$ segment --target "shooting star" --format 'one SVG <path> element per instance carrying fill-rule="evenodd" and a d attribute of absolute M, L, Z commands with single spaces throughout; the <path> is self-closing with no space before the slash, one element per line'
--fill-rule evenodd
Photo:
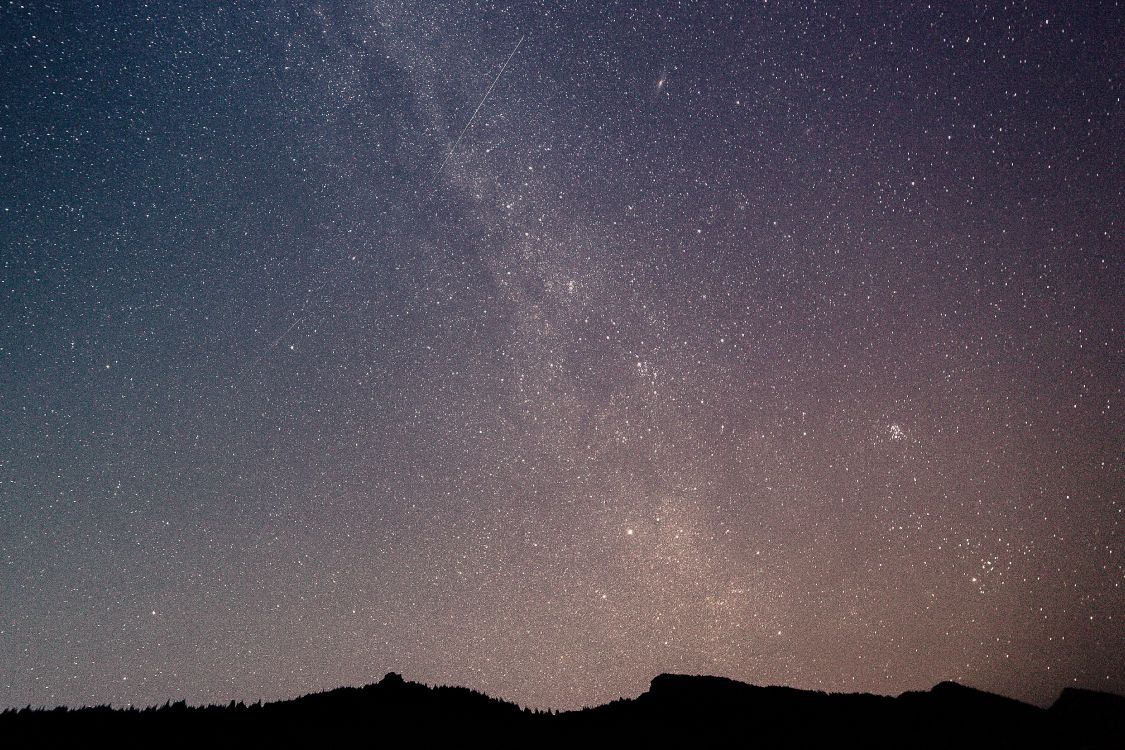
<path fill-rule="evenodd" d="M 303 313 L 296 318 L 283 332 L 274 339 L 272 343 L 260 352 L 247 369 L 244 377 L 251 378 L 255 375 L 258 366 L 267 355 L 276 348 L 287 335 L 307 318 L 308 314 Z"/>
<path fill-rule="evenodd" d="M 526 33 L 518 41 L 506 59 L 467 122 L 451 146 L 430 180 L 429 195 L 432 196 L 438 179 L 462 140 L 472 125 L 503 74 L 526 38 Z M 326 278 L 317 289 L 311 290 L 297 311 L 295 319 L 267 346 L 257 356 L 246 369 L 243 379 L 253 378 L 256 374 L 259 365 L 290 333 L 313 315 L 308 308 L 313 296 L 330 283 L 331 278 Z M 325 316 L 317 316 L 321 321 Z M 351 260 L 355 260 L 354 255 Z"/>
<path fill-rule="evenodd" d="M 527 36 L 523 35 L 519 40 L 495 77 L 468 121 L 451 146 L 431 179 L 431 192 L 436 183 L 438 178 L 460 143 L 462 139 L 471 126 L 499 80 Z"/>
<path fill-rule="evenodd" d="M 299 317 L 267 347 L 266 352 L 270 351 L 278 346 L 283 339 L 298 325 L 308 316 L 301 315 L 303 316 Z"/>

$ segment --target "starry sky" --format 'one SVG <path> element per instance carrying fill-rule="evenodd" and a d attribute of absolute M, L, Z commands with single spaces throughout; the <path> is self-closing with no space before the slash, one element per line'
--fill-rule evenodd
<path fill-rule="evenodd" d="M 1125 177 L 1122 170 L 1125 13 L 1120 3 L 549 2 L 368 0 L 310 3 L 21 2 L 0 11 L 0 706 L 273 699 L 376 680 L 393 669 L 416 681 L 464 685 L 536 707 L 572 708 L 641 692 L 658 672 L 709 673 L 767 685 L 896 693 L 950 679 L 1044 704 L 1066 685 L 1125 692 L 1125 427 L 1122 420 Z"/>

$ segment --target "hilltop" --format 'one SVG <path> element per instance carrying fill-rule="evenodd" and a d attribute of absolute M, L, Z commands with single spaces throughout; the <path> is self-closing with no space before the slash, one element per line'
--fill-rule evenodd
<path fill-rule="evenodd" d="M 1069 688 L 1047 709 L 946 681 L 927 691 L 891 696 L 828 693 L 781 687 L 760 687 L 720 677 L 660 674 L 642 695 L 576 711 L 538 712 L 462 687 L 429 687 L 390 673 L 379 682 L 359 688 L 342 688 L 272 703 L 189 706 L 182 702 L 146 709 L 102 707 L 10 710 L 0 713 L 0 742 L 12 746 L 48 746 L 97 741 L 123 746 L 305 746 L 309 745 L 368 746 L 388 741 L 427 745 L 471 738 L 488 742 L 524 742 L 553 745 L 626 741 L 660 745 L 704 742 L 769 747 L 809 746 L 922 747 L 1125 747 L 1125 698 L 1113 694 Z"/>

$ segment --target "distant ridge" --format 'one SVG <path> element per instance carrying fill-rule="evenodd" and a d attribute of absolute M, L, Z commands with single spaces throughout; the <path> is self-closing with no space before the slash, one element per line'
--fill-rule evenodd
<path fill-rule="evenodd" d="M 191 707 L 182 702 L 155 708 L 10 709 L 0 713 L 0 747 L 41 747 L 100 744 L 119 747 L 371 746 L 387 742 L 428 745 L 474 738 L 478 741 L 543 745 L 613 742 L 666 746 L 703 742 L 753 747 L 925 747 L 996 748 L 1008 747 L 1125 748 L 1125 696 L 1067 688 L 1049 709 L 945 681 L 927 692 L 907 692 L 897 697 L 862 694 L 837 694 L 780 687 L 760 687 L 721 677 L 661 674 L 642 695 L 576 711 L 538 712 L 462 687 L 429 687 L 390 673 L 377 683 L 359 688 L 342 688 L 266 704 Z"/>

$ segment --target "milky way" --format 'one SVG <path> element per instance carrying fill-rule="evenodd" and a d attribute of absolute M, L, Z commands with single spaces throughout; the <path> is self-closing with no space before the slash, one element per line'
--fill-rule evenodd
<path fill-rule="evenodd" d="M 458 3 L 374 1 L 219 8 L 129 3 L 8 3 L 0 25 L 0 706 L 271 699 L 376 680 L 391 669 L 421 682 L 465 685 L 532 706 L 573 707 L 640 693 L 658 672 L 710 673 L 762 684 L 893 693 L 950 679 L 1042 703 L 1068 685 L 1125 692 L 1122 291 L 1125 287 L 1122 75 L 1125 14 L 1116 2 L 871 4 L 773 3 Z"/>

